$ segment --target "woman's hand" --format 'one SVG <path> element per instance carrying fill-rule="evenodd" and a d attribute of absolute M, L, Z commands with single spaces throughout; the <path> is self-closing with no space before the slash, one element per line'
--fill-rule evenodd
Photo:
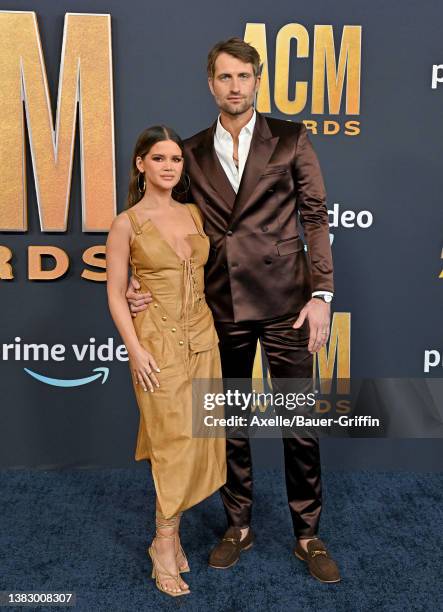
<path fill-rule="evenodd" d="M 153 383 L 156 387 L 160 387 L 159 383 L 155 374 L 155 372 L 160 372 L 153 355 L 140 345 L 138 350 L 133 354 L 129 355 L 130 365 L 135 378 L 136 385 L 140 383 L 143 387 L 145 392 L 148 388 L 152 393 L 154 390 Z"/>

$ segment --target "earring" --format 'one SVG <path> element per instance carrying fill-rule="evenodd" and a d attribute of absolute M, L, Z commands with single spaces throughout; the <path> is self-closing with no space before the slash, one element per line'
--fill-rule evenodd
<path fill-rule="evenodd" d="M 139 193 L 142 194 L 145 192 L 146 186 L 146 182 L 143 173 L 139 172 L 137 178 L 137 184 Z M 143 186 L 141 189 L 140 184 L 140 176 L 143 176 Z"/>
<path fill-rule="evenodd" d="M 177 191 L 175 187 L 172 190 L 175 194 L 180 195 L 186 194 L 190 187 L 190 178 L 188 174 L 186 172 L 180 179 L 179 183 L 183 177 L 184 176 L 185 177 L 185 181 L 187 181 L 187 185 L 183 191 Z"/>

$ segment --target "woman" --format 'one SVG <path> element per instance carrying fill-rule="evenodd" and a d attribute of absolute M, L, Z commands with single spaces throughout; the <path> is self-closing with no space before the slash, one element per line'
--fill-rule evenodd
<path fill-rule="evenodd" d="M 180 204 L 173 197 L 173 190 L 180 182 L 183 186 L 183 145 L 177 134 L 166 126 L 154 126 L 144 131 L 138 138 L 132 160 L 127 210 L 114 219 L 107 241 L 107 286 L 110 311 L 128 352 L 140 417 L 135 460 L 147 459 L 151 464 L 156 493 L 156 536 L 148 551 L 153 563 L 152 576 L 160 590 L 172 596 L 188 594 L 190 589 L 179 574 L 190 570 L 178 534 L 181 513 L 217 490 L 226 480 L 225 440 L 221 437 L 192 437 L 192 378 L 221 380 L 221 370 L 217 337 L 211 313 L 205 301 L 203 268 L 208 258 L 210 240 L 204 233 L 199 211 L 194 204 Z M 129 264 L 143 291 L 149 290 L 155 299 L 148 309 L 134 320 L 131 316 L 125 296 Z"/>

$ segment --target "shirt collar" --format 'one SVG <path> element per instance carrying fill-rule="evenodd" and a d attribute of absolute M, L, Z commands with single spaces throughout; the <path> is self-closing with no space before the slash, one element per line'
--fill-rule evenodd
<path fill-rule="evenodd" d="M 231 135 L 222 125 L 220 119 L 220 113 L 217 120 L 216 135 L 219 140 L 226 139 L 232 139 Z M 244 131 L 245 132 L 251 135 L 253 134 L 255 124 L 256 120 L 256 112 L 254 108 L 253 113 L 251 118 L 248 123 L 244 126 L 240 132 L 241 135 Z"/>

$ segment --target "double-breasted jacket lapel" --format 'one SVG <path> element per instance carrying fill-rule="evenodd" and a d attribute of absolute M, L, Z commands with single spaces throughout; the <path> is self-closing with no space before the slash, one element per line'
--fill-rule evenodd
<path fill-rule="evenodd" d="M 214 137 L 217 121 L 204 133 L 200 142 L 193 152 L 204 177 L 222 200 L 231 224 L 236 220 L 241 212 L 247 205 L 250 198 L 253 194 L 255 188 L 272 155 L 279 140 L 278 136 L 273 137 L 266 120 L 261 114 L 257 114 L 249 152 L 237 195 L 236 194 L 219 160 L 214 147 Z"/>
<path fill-rule="evenodd" d="M 265 169 L 275 149 L 279 140 L 278 136 L 273 137 L 266 120 L 263 116 L 257 113 L 254 129 L 249 152 L 236 198 L 234 204 L 230 221 L 231 225 L 236 221 L 241 212 L 247 205 L 260 179 L 261 175 Z"/>
<path fill-rule="evenodd" d="M 214 135 L 217 123 L 217 120 L 205 133 L 199 146 L 194 151 L 194 155 L 197 162 L 201 169 L 203 175 L 215 191 L 219 197 L 223 199 L 230 212 L 233 207 L 236 198 L 236 194 L 219 160 L 214 147 Z"/>

